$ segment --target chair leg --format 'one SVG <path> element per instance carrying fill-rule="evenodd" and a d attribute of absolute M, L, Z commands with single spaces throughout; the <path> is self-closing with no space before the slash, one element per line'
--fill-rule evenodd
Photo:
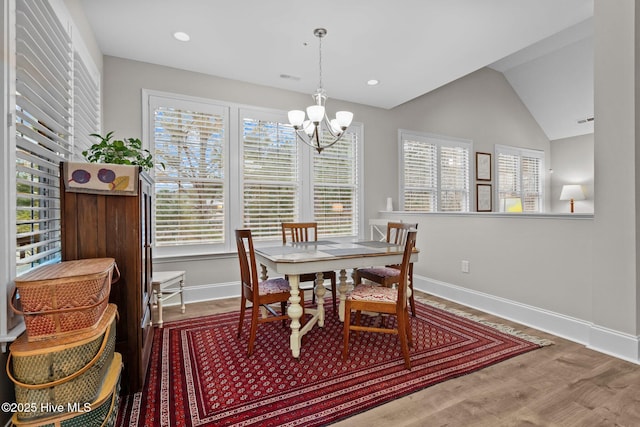
<path fill-rule="evenodd" d="M 408 345 L 409 347 L 413 347 L 413 342 L 411 324 L 411 320 L 408 313 L 408 310 L 405 310 L 405 315 L 406 321 L 405 319 L 406 328 L 406 332 L 408 341 Z"/>
<path fill-rule="evenodd" d="M 240 311 L 238 328 L 237 337 L 239 338 L 241 334 L 242 327 L 244 319 L 245 312 L 246 306 L 246 299 L 242 297 L 241 298 L 241 304 Z"/>
<path fill-rule="evenodd" d="M 343 348 L 342 361 L 346 361 L 348 353 L 350 326 L 351 311 L 350 304 L 347 300 L 346 302 L 345 307 L 344 321 L 343 332 Z"/>
<path fill-rule="evenodd" d="M 408 285 L 411 291 L 411 294 L 409 302 L 410 304 L 412 316 L 414 317 L 416 316 L 416 312 L 414 296 L 413 283 L 413 272 L 412 263 L 410 266 L 410 270 L 408 279 L 409 281 Z"/>
<path fill-rule="evenodd" d="M 409 353 L 409 349 L 407 337 L 407 320 L 406 311 L 401 312 L 403 313 L 398 313 L 398 336 L 400 340 L 401 347 L 405 363 L 406 369 L 411 370 L 411 365 Z"/>
<path fill-rule="evenodd" d="M 337 287 L 335 275 L 334 275 L 331 280 L 331 288 L 333 304 L 333 310 L 334 316 L 338 314 L 336 299 L 336 289 Z"/>
<path fill-rule="evenodd" d="M 282 301 L 281 302 L 281 314 L 283 317 L 286 313 L 286 302 Z M 285 327 L 286 329 L 287 324 L 286 319 L 283 319 L 282 322 L 283 327 Z"/>
<path fill-rule="evenodd" d="M 248 346 L 248 357 L 253 353 L 254 342 L 256 335 L 258 323 L 259 311 L 259 304 L 254 304 L 252 308 L 251 319 L 251 324 L 249 341 Z"/>

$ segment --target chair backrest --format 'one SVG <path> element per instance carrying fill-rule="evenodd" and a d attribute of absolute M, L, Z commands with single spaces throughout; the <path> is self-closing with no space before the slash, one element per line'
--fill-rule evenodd
<path fill-rule="evenodd" d="M 289 241 L 294 242 L 298 242 L 317 241 L 317 222 L 284 222 L 280 225 L 282 226 L 282 238 L 283 244 L 287 244 L 287 235 L 291 237 Z"/>
<path fill-rule="evenodd" d="M 251 231 L 250 229 L 237 229 L 235 232 L 238 255 L 241 275 L 241 284 L 242 292 L 245 298 L 253 301 L 253 297 L 259 295 L 259 288 L 258 275 Z"/>
<path fill-rule="evenodd" d="M 387 242 L 392 243 L 397 245 L 401 245 L 405 244 L 408 232 L 412 229 L 417 229 L 418 225 L 417 223 L 390 222 L 389 222 L 388 221 L 387 228 Z"/>
<path fill-rule="evenodd" d="M 406 309 L 407 299 L 407 294 L 409 269 L 411 264 L 410 259 L 416 244 L 416 237 L 417 231 L 415 228 L 407 230 L 405 237 L 405 245 L 402 262 L 400 265 L 400 280 L 397 286 L 398 292 L 398 303 L 402 305 L 402 309 Z"/>

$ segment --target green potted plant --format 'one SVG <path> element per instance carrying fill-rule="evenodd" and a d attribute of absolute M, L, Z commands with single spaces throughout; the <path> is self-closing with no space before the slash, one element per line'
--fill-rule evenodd
<path fill-rule="evenodd" d="M 90 134 L 90 136 L 97 137 L 100 141 L 92 146 L 87 150 L 83 151 L 82 154 L 90 163 L 104 163 L 141 166 L 144 170 L 148 171 L 154 167 L 153 160 L 151 153 L 147 149 L 143 149 L 141 140 L 137 138 L 128 138 L 121 140 L 113 139 L 113 130 L 104 136 L 97 134 Z"/>

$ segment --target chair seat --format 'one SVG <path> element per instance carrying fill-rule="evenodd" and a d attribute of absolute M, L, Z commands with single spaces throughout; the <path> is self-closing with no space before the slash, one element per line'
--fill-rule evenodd
<path fill-rule="evenodd" d="M 360 284 L 348 295 L 348 299 L 352 301 L 380 302 L 396 304 L 398 293 L 396 289 L 373 285 Z"/>
<path fill-rule="evenodd" d="M 290 292 L 290 286 L 287 280 L 283 278 L 273 278 L 259 283 L 259 291 L 260 295 L 266 295 L 279 293 L 286 292 Z"/>
<path fill-rule="evenodd" d="M 358 273 L 360 276 L 365 278 L 374 277 L 382 279 L 387 278 L 398 278 L 400 274 L 400 270 L 395 268 L 389 267 L 375 267 L 371 268 L 364 268 L 358 269 Z"/>

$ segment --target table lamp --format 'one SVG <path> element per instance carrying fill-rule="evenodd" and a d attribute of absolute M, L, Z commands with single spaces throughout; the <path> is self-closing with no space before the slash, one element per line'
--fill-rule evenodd
<path fill-rule="evenodd" d="M 560 196 L 560 200 L 570 200 L 570 212 L 574 214 L 574 200 L 584 200 L 585 196 L 581 185 L 563 185 Z"/>

